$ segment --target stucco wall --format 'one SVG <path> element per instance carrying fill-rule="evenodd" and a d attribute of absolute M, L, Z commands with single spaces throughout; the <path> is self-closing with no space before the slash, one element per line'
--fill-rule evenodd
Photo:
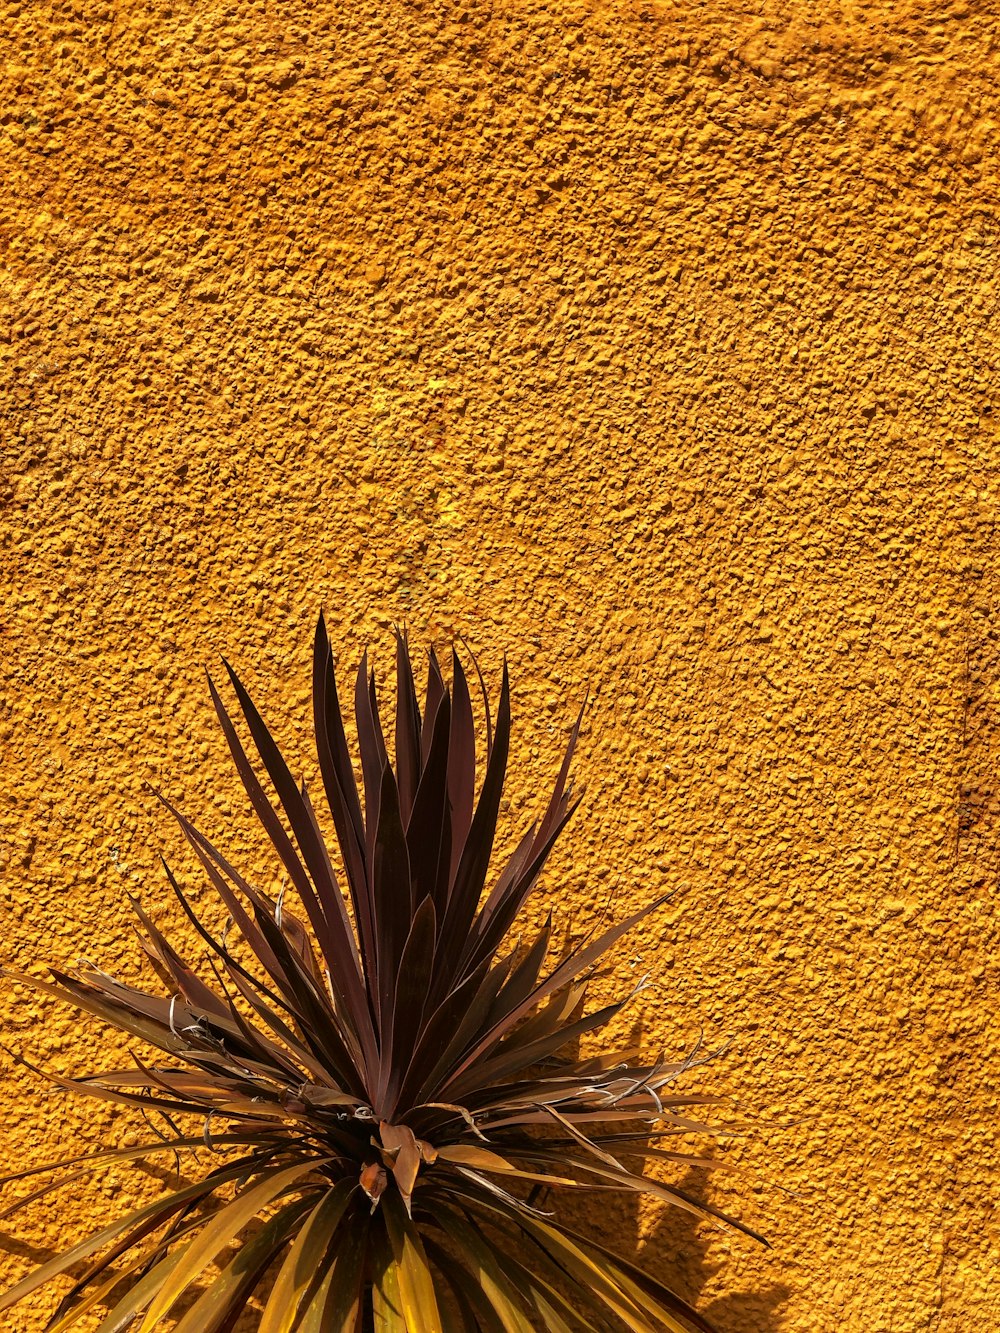
<path fill-rule="evenodd" d="M 418 646 L 466 635 L 493 676 L 508 651 L 517 711 L 510 829 L 523 826 L 585 688 L 593 699 L 577 769 L 588 792 L 547 883 L 556 914 L 579 929 L 614 891 L 615 912 L 670 887 L 677 896 L 619 959 L 662 980 L 639 1007 L 648 1044 L 734 1043 L 699 1080 L 734 1094 L 759 1125 L 725 1151 L 745 1174 L 696 1186 L 768 1233 L 774 1250 L 644 1212 L 645 1262 L 673 1271 L 725 1333 L 903 1333 L 1000 1328 L 996 1215 L 996 728 L 1000 712 L 996 511 L 998 21 L 986 2 L 887 0 L 867 5 L 478 3 L 116 3 L 6 3 L 0 29 L 2 687 L 2 958 L 24 967 L 78 956 L 138 969 L 124 891 L 166 908 L 157 852 L 185 861 L 144 783 L 157 782 L 262 877 L 273 878 L 222 752 L 201 673 L 227 651 L 307 769 L 307 643 L 321 605 L 345 664 L 367 644 L 387 664 L 392 621 L 404 620 Z M 69 1104 L 5 1061 L 0 1089 L 0 1153 L 20 1163 L 124 1129 L 96 1106 Z M 0 1237 L 0 1269 L 8 1280 L 149 1186 L 125 1170 L 39 1206 Z M 5 1040 L 61 1070 L 94 1067 L 93 1032 L 47 1004 L 10 990 L 3 998 Z M 48 1296 L 9 1317 L 12 1333 L 39 1333 Z M 622 1210 L 598 1218 L 616 1239 L 637 1219 Z"/>

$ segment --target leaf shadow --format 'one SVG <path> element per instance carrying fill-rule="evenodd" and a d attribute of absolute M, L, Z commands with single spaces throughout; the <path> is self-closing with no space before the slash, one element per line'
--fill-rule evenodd
<path fill-rule="evenodd" d="M 39 1266 L 54 1258 L 58 1251 L 49 1247 L 29 1244 L 19 1239 L 12 1233 L 0 1230 L 0 1252 L 20 1258 L 27 1259 Z"/>
<path fill-rule="evenodd" d="M 782 1283 L 772 1283 L 762 1289 L 735 1291 L 704 1301 L 703 1293 L 711 1278 L 723 1265 L 710 1266 L 708 1257 L 710 1248 L 704 1225 L 692 1212 L 667 1206 L 659 1213 L 653 1226 L 628 1257 L 654 1275 L 666 1278 L 708 1321 L 720 1333 L 780 1333 L 784 1323 L 782 1310 L 792 1295 L 791 1289 Z M 710 1172 L 700 1168 L 687 1169 L 677 1185 L 694 1199 L 710 1199 Z"/>
<path fill-rule="evenodd" d="M 724 1271 L 724 1265 L 709 1259 L 711 1246 L 706 1223 L 687 1210 L 664 1203 L 659 1206 L 654 1223 L 643 1217 L 641 1198 L 612 1194 L 566 1196 L 551 1190 L 546 1204 L 556 1210 L 558 1218 L 655 1277 L 701 1313 L 718 1333 L 781 1333 L 786 1323 L 782 1310 L 793 1294 L 790 1286 L 774 1281 L 761 1289 L 732 1292 L 706 1300 L 702 1296 L 716 1272 Z M 687 1167 L 682 1177 L 671 1177 L 675 1185 L 696 1201 L 711 1202 L 711 1171 L 700 1167 Z M 644 1024 L 640 1017 L 631 1026 L 628 1045 L 642 1047 Z M 637 1161 L 629 1163 L 636 1171 L 643 1171 Z M 747 1238 L 749 1246 L 758 1243 Z"/>

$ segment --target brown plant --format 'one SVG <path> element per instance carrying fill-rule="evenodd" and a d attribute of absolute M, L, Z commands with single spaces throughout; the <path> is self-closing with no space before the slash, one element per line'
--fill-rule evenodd
<path fill-rule="evenodd" d="M 240 778 L 304 911 L 304 920 L 247 881 L 183 815 L 169 807 L 230 918 L 221 938 L 205 927 L 168 867 L 167 880 L 206 947 L 208 970 L 198 975 L 134 901 L 163 994 L 136 989 L 87 964 L 53 972 L 51 981 L 4 972 L 130 1034 L 159 1055 L 133 1054 L 133 1067 L 52 1080 L 64 1089 L 160 1116 L 170 1132 L 137 1146 L 100 1151 L 7 1176 L 5 1184 L 43 1173 L 63 1173 L 10 1206 L 8 1213 L 104 1164 L 208 1147 L 223 1155 L 213 1170 L 96 1232 L 34 1272 L 0 1298 L 4 1310 L 60 1274 L 78 1273 L 47 1328 L 62 1333 L 96 1307 L 107 1309 L 99 1333 L 154 1329 L 186 1299 L 175 1333 L 227 1333 L 269 1277 L 258 1333 L 450 1333 L 627 1327 L 638 1332 L 710 1327 L 661 1282 L 565 1227 L 539 1206 L 538 1193 L 586 1189 L 648 1195 L 707 1217 L 722 1214 L 641 1173 L 643 1161 L 688 1161 L 666 1145 L 671 1138 L 707 1129 L 689 1113 L 713 1098 L 672 1090 L 691 1062 L 644 1061 L 633 1051 L 577 1056 L 577 1042 L 606 1028 L 631 997 L 588 1010 L 587 979 L 606 952 L 662 899 L 550 963 L 551 922 L 524 946 L 509 937 L 575 804 L 567 781 L 579 719 L 547 807 L 488 887 L 488 877 L 508 757 L 511 723 L 506 667 L 495 718 L 483 685 L 488 746 L 478 795 L 474 714 L 467 681 L 456 654 L 449 688 L 432 653 L 421 711 L 406 643 L 397 636 L 394 763 L 383 735 L 374 676 L 363 659 L 353 693 L 364 803 L 350 757 L 327 632 L 321 617 L 314 648 L 314 724 L 322 786 L 339 847 L 337 870 L 307 788 L 297 783 L 239 678 L 226 666 L 247 730 L 279 803 L 275 808 L 214 685 L 209 688 Z M 200 1281 L 233 1241 L 243 1241 L 206 1286 Z"/>

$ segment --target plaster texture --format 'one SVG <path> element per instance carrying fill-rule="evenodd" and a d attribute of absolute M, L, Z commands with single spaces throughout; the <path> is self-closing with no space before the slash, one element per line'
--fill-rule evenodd
<path fill-rule="evenodd" d="M 368 645 L 386 671 L 395 621 L 422 647 L 465 635 L 494 682 L 508 652 L 516 718 L 507 836 L 529 820 L 583 693 L 592 697 L 576 773 L 588 792 L 548 876 L 543 899 L 570 935 L 669 889 L 675 897 L 618 955 L 622 974 L 657 978 L 634 1012 L 649 1047 L 732 1046 L 689 1080 L 737 1098 L 752 1127 L 721 1150 L 741 1173 L 692 1184 L 769 1235 L 772 1251 L 663 1213 L 594 1208 L 591 1224 L 679 1282 L 725 1333 L 955 1333 L 999 1328 L 996 945 L 1000 580 L 997 572 L 998 28 L 995 6 L 975 0 L 876 0 L 872 4 L 419 2 L 19 2 L 0 5 L 0 739 L 2 959 L 30 970 L 85 954 L 130 976 L 141 970 L 125 892 L 176 926 L 157 859 L 162 849 L 193 887 L 199 880 L 145 784 L 159 784 L 266 885 L 277 883 L 216 733 L 202 673 L 229 655 L 308 774 L 308 640 L 321 605 L 345 667 Z M 143 1129 L 50 1091 L 5 1057 L 0 1085 L 0 1154 L 16 1165 Z M 3 1285 L 158 1183 L 124 1168 L 50 1197 L 0 1229 Z M 70 1013 L 10 987 L 2 995 L 3 1040 L 62 1073 L 110 1063 L 115 1047 Z M 9 1333 L 40 1333 L 53 1302 L 47 1292 L 7 1317 Z"/>

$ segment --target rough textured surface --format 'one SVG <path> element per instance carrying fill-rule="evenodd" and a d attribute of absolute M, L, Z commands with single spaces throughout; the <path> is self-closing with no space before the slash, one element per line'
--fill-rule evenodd
<path fill-rule="evenodd" d="M 345 663 L 367 643 L 386 664 L 394 619 L 421 645 L 465 634 L 493 675 L 508 650 L 518 719 L 511 826 L 522 824 L 588 682 L 593 700 L 578 771 L 589 793 L 547 884 L 553 907 L 570 929 L 669 887 L 677 894 L 621 961 L 662 978 L 640 1007 L 645 1040 L 668 1047 L 733 1039 L 706 1081 L 734 1093 L 765 1125 L 726 1150 L 746 1174 L 694 1184 L 768 1232 L 772 1252 L 666 1217 L 602 1212 L 596 1222 L 678 1277 L 725 1333 L 905 1333 L 998 1327 L 995 945 L 1000 580 L 997 575 L 997 21 L 979 0 L 823 3 L 790 23 L 778 4 L 370 3 L 45 3 L 5 5 L 0 75 L 2 510 L 2 915 L 4 960 L 30 967 L 80 954 L 136 970 L 124 890 L 164 903 L 157 851 L 183 858 L 144 784 L 157 781 L 266 880 L 273 879 L 223 756 L 200 671 L 230 653 L 305 766 L 308 636 L 322 604 Z M 3 1159 L 40 1160 L 110 1129 L 102 1109 L 67 1103 L 6 1062 L 0 1095 Z M 0 1238 L 0 1270 L 10 1279 L 151 1184 L 125 1171 L 45 1201 Z M 93 1032 L 43 1002 L 9 989 L 2 999 L 6 1040 L 64 1071 L 93 1064 Z M 40 1297 L 10 1318 L 11 1333 L 38 1333 L 52 1302 Z"/>

